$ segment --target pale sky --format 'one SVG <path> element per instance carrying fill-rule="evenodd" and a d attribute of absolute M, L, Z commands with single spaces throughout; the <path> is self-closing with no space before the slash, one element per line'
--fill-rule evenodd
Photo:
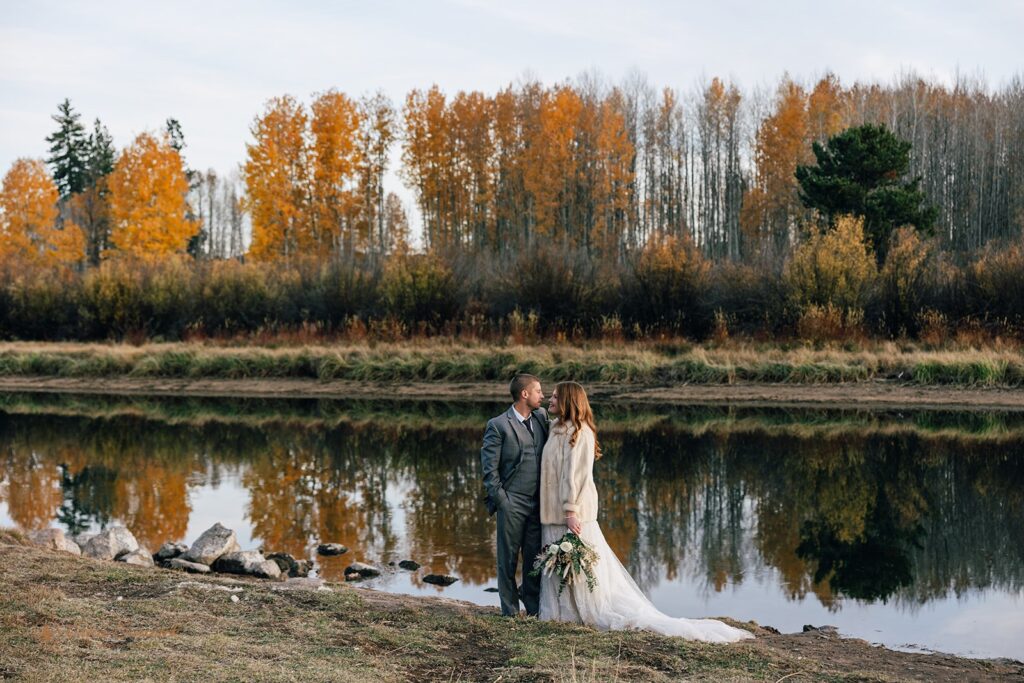
<path fill-rule="evenodd" d="M 847 85 L 858 79 L 888 82 L 905 69 L 948 83 L 956 72 L 983 75 L 995 87 L 1023 69 L 1024 0 L 925 1 L 865 0 L 854 2 L 791 0 L 672 2 L 595 0 L 492 2 L 482 0 L 323 2 L 76 2 L 0 0 L 0 175 L 18 156 L 43 157 L 57 104 L 67 96 L 89 125 L 97 116 L 109 127 L 119 148 L 141 131 L 160 129 L 168 116 L 179 118 L 187 141 L 186 158 L 191 167 L 228 173 L 244 159 L 249 126 L 268 98 L 289 93 L 308 103 L 311 93 L 336 88 L 355 97 L 382 89 L 399 105 L 409 89 L 437 84 L 449 94 L 465 88 L 492 92 L 529 74 L 551 84 L 596 68 L 615 83 L 634 70 L 645 73 L 653 85 L 688 89 L 713 75 L 733 79 L 745 90 L 777 83 L 783 72 L 807 81 L 831 69 Z M 398 178 L 391 174 L 388 190 L 400 190 Z"/>

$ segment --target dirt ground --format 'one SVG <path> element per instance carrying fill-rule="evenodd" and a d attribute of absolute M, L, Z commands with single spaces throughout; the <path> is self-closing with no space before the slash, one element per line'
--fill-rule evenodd
<path fill-rule="evenodd" d="M 640 681 L 961 681 L 1024 680 L 1024 663 L 887 650 L 857 639 L 841 638 L 828 628 L 783 635 L 768 627 L 725 620 L 755 633 L 756 639 L 728 645 L 712 645 L 636 631 L 597 632 L 582 626 L 499 617 L 498 610 L 449 599 L 397 595 L 335 584 L 317 589 L 318 580 L 295 580 L 299 585 L 221 576 L 200 576 L 89 559 L 27 546 L 20 534 L 0 529 L 0 583 L 5 589 L 0 604 L 0 679 L 52 681 L 109 680 L 567 681 L 631 680 Z"/>
<path fill-rule="evenodd" d="M 595 400 L 669 404 L 732 404 L 745 406 L 859 408 L 911 407 L 921 409 L 966 410 L 1024 410 L 1024 389 L 923 386 L 880 381 L 838 384 L 749 384 L 681 385 L 666 387 L 606 384 L 587 385 L 591 395 Z M 425 382 L 404 384 L 303 379 L 212 379 L 1 377 L 0 391 L 171 396 L 280 398 L 383 398 L 458 401 L 500 401 L 507 397 L 506 387 L 500 383 Z"/>

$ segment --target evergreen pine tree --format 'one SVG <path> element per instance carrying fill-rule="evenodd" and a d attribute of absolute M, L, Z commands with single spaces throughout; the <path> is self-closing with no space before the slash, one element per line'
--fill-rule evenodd
<path fill-rule="evenodd" d="M 86 184 L 91 186 L 114 170 L 116 159 L 116 153 L 113 143 L 113 139 L 108 130 L 97 117 L 94 123 L 94 128 L 88 139 L 87 150 L 86 177 Z"/>
<path fill-rule="evenodd" d="M 800 198 L 806 207 L 818 210 L 833 226 L 837 217 L 844 214 L 862 216 L 865 221 L 865 231 L 881 264 L 884 259 L 891 233 L 899 226 L 909 224 L 925 234 L 931 234 L 938 210 L 924 204 L 924 193 L 919 189 L 920 177 L 903 182 L 909 166 L 911 144 L 898 138 L 884 126 L 866 124 L 850 128 L 830 138 L 824 146 L 816 142 L 811 146 L 818 165 L 797 167 L 796 177 L 800 185 Z"/>
<path fill-rule="evenodd" d="M 46 161 L 51 167 L 55 183 L 62 198 L 66 198 L 83 190 L 86 183 L 86 167 L 88 152 L 88 142 L 84 127 L 80 121 L 80 114 L 74 111 L 70 102 L 67 98 L 58 106 L 58 114 L 51 116 L 58 125 L 58 129 L 45 139 L 50 145 L 50 155 Z"/>

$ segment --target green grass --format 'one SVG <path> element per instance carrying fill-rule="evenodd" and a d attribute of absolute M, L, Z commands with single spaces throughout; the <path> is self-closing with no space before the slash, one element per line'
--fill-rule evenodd
<path fill-rule="evenodd" d="M 682 384 L 725 384 L 739 382 L 810 384 L 877 381 L 922 385 L 984 387 L 1018 387 L 1024 384 L 1024 355 L 1017 350 L 905 351 L 891 344 L 868 350 L 789 348 L 780 346 L 724 348 L 595 345 L 582 348 L 569 345 L 509 346 L 465 345 L 441 342 L 407 344 L 355 344 L 277 348 L 212 346 L 199 344 L 153 344 L 142 346 L 87 344 L 0 344 L 0 376 L 114 377 L 216 379 L 267 379 L 280 378 L 382 382 L 504 381 L 517 371 L 531 372 L 551 381 L 568 380 L 649 386 Z"/>

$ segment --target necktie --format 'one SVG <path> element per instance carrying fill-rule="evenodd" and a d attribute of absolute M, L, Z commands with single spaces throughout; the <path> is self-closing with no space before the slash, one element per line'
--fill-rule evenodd
<path fill-rule="evenodd" d="M 524 420 L 524 424 L 531 436 L 534 436 L 534 432 L 531 425 L 532 421 L 532 415 Z"/>

